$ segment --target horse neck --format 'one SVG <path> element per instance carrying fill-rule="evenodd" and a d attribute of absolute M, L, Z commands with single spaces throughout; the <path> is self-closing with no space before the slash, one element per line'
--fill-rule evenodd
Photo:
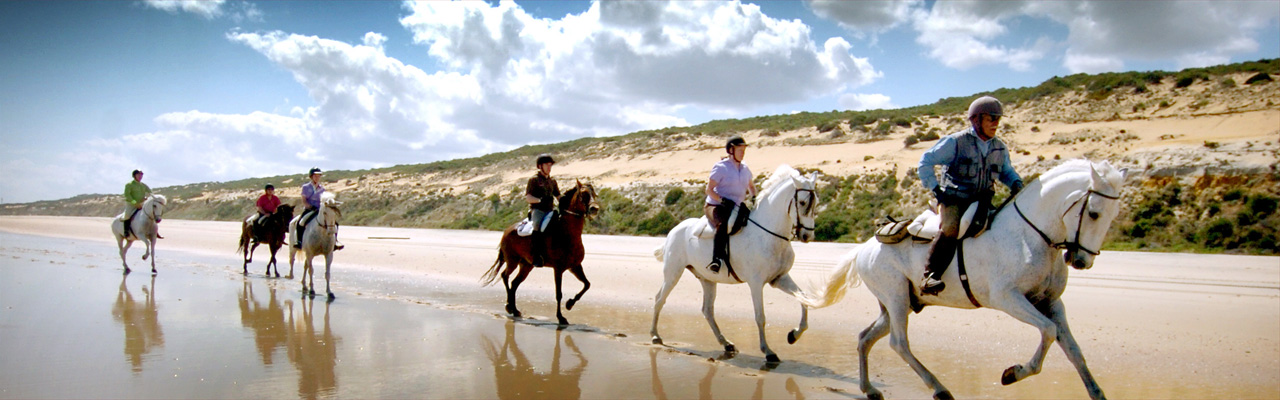
<path fill-rule="evenodd" d="M 794 181 L 785 183 L 781 183 L 762 200 L 756 209 L 752 211 L 751 218 L 761 225 L 776 233 L 785 235 L 794 228 L 795 217 L 791 213 L 795 190 Z"/>
<path fill-rule="evenodd" d="M 1036 227 L 1033 228 L 1016 215 L 1017 210 L 1008 210 L 1014 207 L 1005 208 L 1013 218 L 1009 218 L 1007 223 L 1015 223 L 1023 225 L 1027 231 L 1029 240 L 1033 239 L 1039 243 L 1043 243 L 1038 233 L 1033 230 L 1038 229 L 1054 241 L 1064 240 L 1068 228 L 1063 224 L 1061 216 L 1072 206 L 1072 201 L 1080 196 L 1076 193 L 1086 191 L 1089 185 L 1087 177 L 1082 180 L 1077 174 L 1059 176 L 1050 182 L 1040 181 L 1034 182 L 1021 192 L 1021 196 L 1015 200 L 1018 208 Z"/>
<path fill-rule="evenodd" d="M 561 221 L 567 233 L 572 237 L 580 241 L 585 225 L 585 217 L 578 215 L 573 215 L 566 212 L 561 214 Z"/>
<path fill-rule="evenodd" d="M 318 215 L 311 222 L 316 225 L 316 227 L 323 230 L 327 230 L 332 229 L 333 224 L 329 222 L 330 216 L 326 211 L 326 206 L 322 205 L 320 209 L 317 212 Z M 337 221 L 331 221 L 335 223 Z"/>

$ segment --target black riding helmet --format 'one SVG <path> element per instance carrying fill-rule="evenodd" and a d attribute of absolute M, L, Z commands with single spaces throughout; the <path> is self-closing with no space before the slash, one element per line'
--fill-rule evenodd
<path fill-rule="evenodd" d="M 555 164 L 556 162 L 550 154 L 544 153 L 539 155 L 536 159 L 536 165 L 540 166 L 540 165 L 548 163 Z"/>
<path fill-rule="evenodd" d="M 727 152 L 731 152 L 734 146 L 746 146 L 747 144 L 745 140 L 740 136 L 736 135 L 728 139 L 726 143 L 725 148 Z"/>
<path fill-rule="evenodd" d="M 314 167 L 309 170 L 308 177 L 309 177 L 318 173 L 322 173 L 321 169 L 318 168 L 318 167 Z"/>

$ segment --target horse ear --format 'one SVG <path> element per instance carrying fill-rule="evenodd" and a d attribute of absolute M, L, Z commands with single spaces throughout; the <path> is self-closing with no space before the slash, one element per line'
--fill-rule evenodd
<path fill-rule="evenodd" d="M 576 187 L 582 187 L 582 183 L 580 179 L 575 179 L 576 185 Z"/>

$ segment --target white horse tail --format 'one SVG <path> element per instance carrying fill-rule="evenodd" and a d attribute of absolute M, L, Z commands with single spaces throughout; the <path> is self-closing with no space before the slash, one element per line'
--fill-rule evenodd
<path fill-rule="evenodd" d="M 797 297 L 804 305 L 815 309 L 829 306 L 841 301 L 849 287 L 856 287 L 862 283 L 855 267 L 858 253 L 856 249 L 841 257 L 826 284 L 822 287 L 809 289 Z"/>
<path fill-rule="evenodd" d="M 656 259 L 660 262 L 664 262 L 665 244 L 663 245 L 656 248 L 655 248 L 653 253 Z"/>

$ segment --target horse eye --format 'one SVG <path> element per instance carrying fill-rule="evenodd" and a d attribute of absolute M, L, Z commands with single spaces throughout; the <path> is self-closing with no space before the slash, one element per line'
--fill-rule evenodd
<path fill-rule="evenodd" d="M 1094 211 L 1090 211 L 1089 214 L 1088 214 L 1091 219 L 1095 219 L 1095 220 L 1099 218 L 1099 213 Z"/>

